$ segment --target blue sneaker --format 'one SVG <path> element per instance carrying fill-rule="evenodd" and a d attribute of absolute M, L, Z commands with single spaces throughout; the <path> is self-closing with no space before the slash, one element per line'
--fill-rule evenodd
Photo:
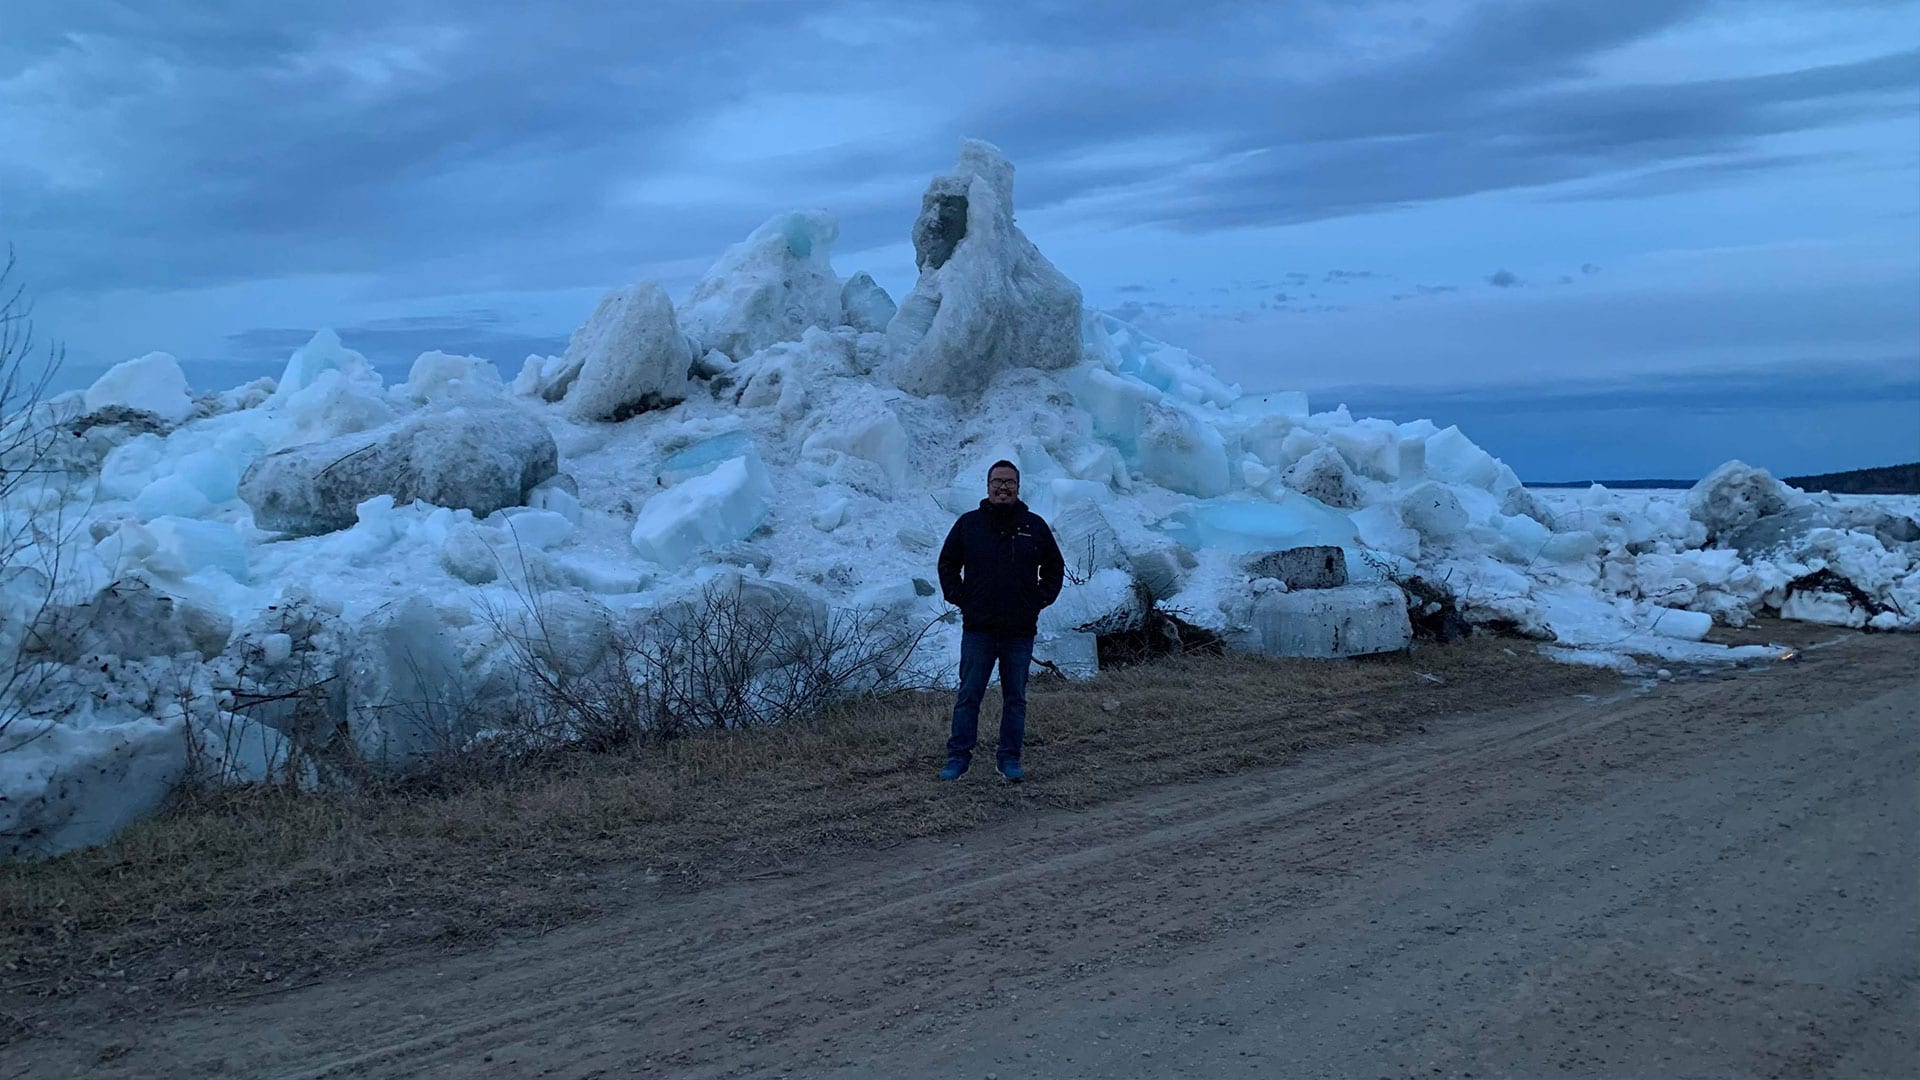
<path fill-rule="evenodd" d="M 997 763 L 997 769 L 999 773 L 1006 781 L 1016 783 L 1021 782 L 1024 778 L 1024 772 L 1019 760 L 1002 760 Z"/>
<path fill-rule="evenodd" d="M 949 758 L 938 774 L 938 779 L 944 781 L 953 781 L 961 777 L 967 770 L 970 763 L 969 758 Z"/>

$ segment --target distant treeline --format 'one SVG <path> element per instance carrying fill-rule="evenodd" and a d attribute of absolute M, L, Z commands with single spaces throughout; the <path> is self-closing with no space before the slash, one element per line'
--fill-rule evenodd
<path fill-rule="evenodd" d="M 1782 478 L 1785 483 L 1805 491 L 1841 494 L 1920 494 L 1920 462 L 1826 474 Z M 1636 479 L 1632 480 L 1590 480 L 1559 482 L 1529 482 L 1526 486 L 1541 488 L 1585 488 L 1597 483 L 1612 490 L 1657 489 L 1685 489 L 1693 487 L 1697 481 L 1680 479 Z"/>
<path fill-rule="evenodd" d="M 1811 492 L 1830 492 L 1838 494 L 1920 494 L 1920 462 L 1835 473 L 1783 478 L 1787 484 Z"/>

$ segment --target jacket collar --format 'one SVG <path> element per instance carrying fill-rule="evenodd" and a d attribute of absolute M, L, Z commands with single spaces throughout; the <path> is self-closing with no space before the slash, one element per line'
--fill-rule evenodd
<path fill-rule="evenodd" d="M 987 499 L 982 497 L 978 507 L 984 512 L 995 517 L 1005 517 L 1028 512 L 1029 508 L 1022 500 L 1017 499 L 1011 504 L 1004 507 L 996 506 Z"/>

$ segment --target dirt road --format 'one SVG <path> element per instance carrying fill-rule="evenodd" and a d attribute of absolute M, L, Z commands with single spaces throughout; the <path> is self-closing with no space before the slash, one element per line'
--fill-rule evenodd
<path fill-rule="evenodd" d="M 630 913 L 536 938 L 119 1026 L 54 1028 L 5 1049 L 0 1077 L 551 1077 L 1917 1076 L 1920 1066 L 1920 638 L 1852 637 L 1769 671 L 1696 679 L 1611 699 L 1435 719 L 1423 735 L 1314 755 L 1297 765 L 1141 794 L 1086 813 L 1044 811 L 953 840 L 915 844 L 694 894 L 634 890 Z"/>

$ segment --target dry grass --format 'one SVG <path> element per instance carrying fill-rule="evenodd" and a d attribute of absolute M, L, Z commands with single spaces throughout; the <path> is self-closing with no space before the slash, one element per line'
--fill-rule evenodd
<path fill-rule="evenodd" d="M 1197 656 L 1109 673 L 1083 684 L 1036 680 L 1031 691 L 1027 785 L 1004 786 L 980 765 L 959 786 L 935 783 L 950 701 L 945 697 L 915 696 L 790 727 L 694 737 L 603 755 L 574 754 L 356 797 L 244 790 L 185 802 L 100 848 L 0 870 L 0 1041 L 8 1019 L 78 994 L 139 1009 L 165 999 L 283 986 L 412 946 L 481 942 L 504 930 L 541 930 L 595 915 L 638 879 L 698 883 L 814 863 L 832 854 L 962 829 L 1043 806 L 1083 808 L 1159 784 L 1281 763 L 1300 751 L 1392 736 L 1430 717 L 1594 689 L 1608 676 L 1479 641 L 1345 663 Z M 981 731 L 988 761 L 998 706 L 990 692 Z"/>

